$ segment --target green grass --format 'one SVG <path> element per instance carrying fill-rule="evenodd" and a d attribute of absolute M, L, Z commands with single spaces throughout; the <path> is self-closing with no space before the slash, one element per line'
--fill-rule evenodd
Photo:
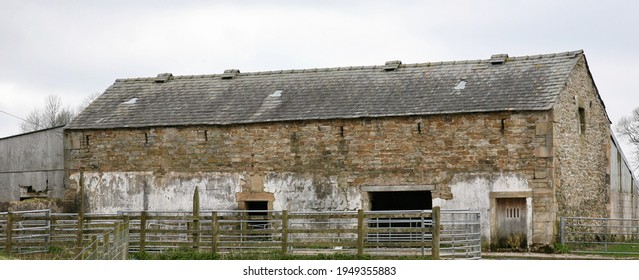
<path fill-rule="evenodd" d="M 609 257 L 639 258 L 639 243 L 633 243 L 627 242 L 629 243 L 618 244 L 620 243 L 611 243 L 606 246 L 600 243 L 596 244 L 576 244 L 564 245 L 562 249 L 569 253 L 578 254 L 582 254 L 599 255 Z"/>
<path fill-rule="evenodd" d="M 566 245 L 558 242 L 554 244 L 553 249 L 553 253 L 560 254 L 566 254 L 570 252 L 570 248 Z"/>
<path fill-rule="evenodd" d="M 352 254 L 343 254 L 339 253 L 333 254 L 325 254 L 303 255 L 288 254 L 284 255 L 278 252 L 252 253 L 238 253 L 216 254 L 195 251 L 190 249 L 176 249 L 167 251 L 160 253 L 135 253 L 131 254 L 130 258 L 140 260 L 415 260 L 430 259 L 430 257 L 412 256 L 377 256 L 365 255 L 359 256 Z"/>

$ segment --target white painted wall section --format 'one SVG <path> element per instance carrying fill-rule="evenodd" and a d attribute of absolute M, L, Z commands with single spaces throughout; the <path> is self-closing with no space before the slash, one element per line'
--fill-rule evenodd
<path fill-rule="evenodd" d="M 244 173 L 224 173 L 220 172 L 198 173 L 184 173 L 170 172 L 159 177 L 151 172 L 84 172 L 83 177 L 85 199 L 89 212 L 98 213 L 113 213 L 124 210 L 130 210 L 139 211 L 145 209 L 149 211 L 192 211 L 192 201 L 195 188 L 199 186 L 200 206 L 202 210 L 234 210 L 238 209 L 236 194 L 242 191 L 242 182 L 248 181 L 250 176 Z M 287 173 L 267 173 L 264 179 L 264 192 L 274 193 L 273 210 L 306 211 L 353 211 L 361 208 L 362 198 L 357 188 L 339 187 L 335 176 L 323 177 L 311 174 Z M 70 179 L 79 185 L 80 179 L 80 172 L 70 175 Z"/>
<path fill-rule="evenodd" d="M 361 194 L 357 188 L 349 187 L 338 187 L 337 176 L 323 177 L 315 176 L 311 174 L 285 173 L 271 173 L 266 176 L 264 184 L 264 191 L 274 193 L 275 199 L 273 206 L 273 210 L 284 210 L 304 212 L 329 211 L 354 211 L 361 208 Z"/>
<path fill-rule="evenodd" d="M 201 209 L 230 210 L 237 209 L 237 204 L 235 200 L 235 194 L 241 190 L 240 185 L 241 175 L 225 173 L 168 173 L 160 177 L 156 177 L 150 172 L 107 172 L 103 173 L 91 172 L 84 172 L 84 191 L 89 211 L 95 213 L 115 213 L 122 210 L 175 211 L 192 211 L 194 188 L 199 187 Z M 71 174 L 70 179 L 79 183 L 79 173 Z"/>
<path fill-rule="evenodd" d="M 466 210 L 479 211 L 481 215 L 481 221 L 482 239 L 486 242 L 490 243 L 490 220 L 492 216 L 490 200 L 490 192 L 518 192 L 533 191 L 528 185 L 528 182 L 524 175 L 511 173 L 485 174 L 462 173 L 454 175 L 449 184 L 453 197 L 449 200 L 438 198 L 433 199 L 433 206 L 440 206 L 442 210 L 453 210 L 462 209 Z M 527 208 L 528 244 L 532 243 L 532 198 L 527 198 Z"/>

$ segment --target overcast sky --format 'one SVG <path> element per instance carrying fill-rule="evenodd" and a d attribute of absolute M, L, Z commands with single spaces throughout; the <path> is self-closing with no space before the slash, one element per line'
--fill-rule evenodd
<path fill-rule="evenodd" d="M 224 69 L 237 68 L 243 72 L 362 65 L 379 65 L 390 59 L 410 63 L 489 58 L 492 54 L 503 53 L 515 56 L 562 52 L 583 49 L 596 84 L 613 123 L 639 105 L 639 92 L 636 88 L 639 71 L 639 1 L 400 1 L 160 1 L 26 1 L 0 0 L 0 110 L 24 118 L 33 108 L 42 107 L 46 95 L 59 95 L 65 104 L 75 107 L 87 96 L 102 92 L 118 78 L 146 77 L 168 72 L 178 75 L 223 73 Z M 20 120 L 0 112 L 0 138 L 20 133 Z"/>

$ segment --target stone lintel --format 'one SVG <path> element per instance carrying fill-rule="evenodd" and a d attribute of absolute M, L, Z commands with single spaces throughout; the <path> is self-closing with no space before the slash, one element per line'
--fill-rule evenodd
<path fill-rule="evenodd" d="M 236 194 L 236 200 L 238 204 L 240 210 L 245 210 L 246 205 L 245 202 L 250 201 L 267 201 L 269 206 L 269 209 L 272 209 L 272 204 L 275 199 L 273 193 L 261 192 L 239 192 L 237 193 Z"/>
<path fill-rule="evenodd" d="M 431 191 L 435 190 L 435 185 L 392 185 L 390 186 L 362 186 L 361 185 L 360 190 L 366 192 L 377 192 L 398 191 Z"/>
<path fill-rule="evenodd" d="M 532 197 L 533 193 L 532 191 L 517 191 L 515 192 L 490 192 L 489 197 L 492 198 L 517 198 L 528 197 Z"/>

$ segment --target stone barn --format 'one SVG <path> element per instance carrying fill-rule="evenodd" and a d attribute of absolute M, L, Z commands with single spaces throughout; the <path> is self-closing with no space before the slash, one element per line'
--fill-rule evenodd
<path fill-rule="evenodd" d="M 65 157 L 68 187 L 83 195 L 85 210 L 92 212 L 115 212 L 119 210 L 190 210 L 194 190 L 198 186 L 202 209 L 226 209 L 312 211 L 431 209 L 434 205 L 446 209 L 469 209 L 481 212 L 484 246 L 515 247 L 555 243 L 560 216 L 608 217 L 610 212 L 610 123 L 582 50 L 562 53 L 516 57 L 500 54 L 481 60 L 407 64 L 391 60 L 383 65 L 243 73 L 233 68 L 216 75 L 175 76 L 167 73 L 148 78 L 119 79 L 65 128 Z"/>

